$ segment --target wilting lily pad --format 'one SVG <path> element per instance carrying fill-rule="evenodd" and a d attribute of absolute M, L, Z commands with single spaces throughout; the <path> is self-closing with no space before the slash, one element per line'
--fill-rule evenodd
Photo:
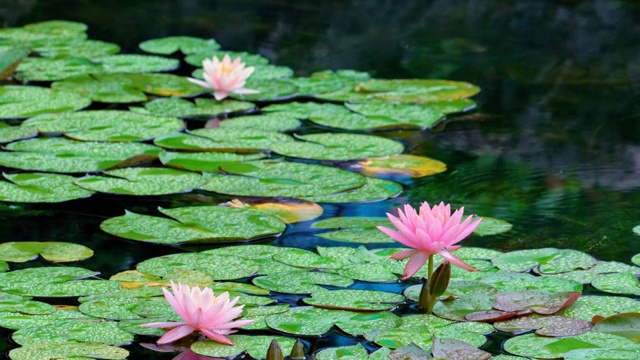
<path fill-rule="evenodd" d="M 166 166 L 193 171 L 206 172 L 217 172 L 219 168 L 230 163 L 234 163 L 260 159 L 266 156 L 260 153 L 252 154 L 239 154 L 228 152 L 174 152 L 162 151 L 159 156 L 160 161 Z"/>
<path fill-rule="evenodd" d="M 356 189 L 346 191 L 332 194 L 318 196 L 306 197 L 304 199 L 315 202 L 326 203 L 344 203 L 367 202 L 380 201 L 394 197 L 401 193 L 403 189 L 402 185 L 389 180 L 370 178 L 367 177 L 365 185 Z"/>
<path fill-rule="evenodd" d="M 12 334 L 12 339 L 17 343 L 21 345 L 33 345 L 45 343 L 61 343 L 78 342 L 101 343 L 109 345 L 124 345 L 133 341 L 133 335 L 118 328 L 115 322 L 86 321 L 68 320 L 64 320 L 53 324 L 36 327 L 21 328 Z"/>
<path fill-rule="evenodd" d="M 403 102 L 415 102 L 419 103 L 463 99 L 477 94 L 480 90 L 478 87 L 469 83 L 444 80 L 418 79 L 384 80 L 379 80 L 375 79 L 359 84 L 356 88 L 356 92 L 371 94 L 375 98 L 388 101 Z"/>
<path fill-rule="evenodd" d="M 14 262 L 25 262 L 36 258 L 40 256 L 46 260 L 56 262 L 66 262 L 82 260 L 93 256 L 93 251 L 89 248 L 83 245 L 64 242 L 8 242 L 0 244 L 0 260 L 4 260 Z"/>
<path fill-rule="evenodd" d="M 150 112 L 158 115 L 182 117 L 205 116 L 223 115 L 228 113 L 237 112 L 244 112 L 255 108 L 254 104 L 249 102 L 226 99 L 222 101 L 218 101 L 208 98 L 195 98 L 195 104 L 187 100 L 173 97 L 169 98 L 156 99 L 145 104 L 144 108 Z"/>
<path fill-rule="evenodd" d="M 125 103 L 147 101 L 145 93 L 162 96 L 192 96 L 202 92 L 202 88 L 189 82 L 186 78 L 170 74 L 149 74 L 127 73 L 113 73 L 111 74 L 99 74 L 74 76 L 52 84 L 52 89 L 78 93 L 95 101 L 110 103 Z"/>
<path fill-rule="evenodd" d="M 237 199 L 219 205 L 240 208 L 245 208 L 275 216 L 285 223 L 294 223 L 314 219 L 322 215 L 324 209 L 316 203 L 295 199 L 284 199 L 276 202 L 264 201 L 251 201 L 243 202 Z"/>
<path fill-rule="evenodd" d="M 433 340 L 432 351 L 434 357 L 448 359 L 466 359 L 487 360 L 491 357 L 491 353 L 481 350 L 474 346 L 460 340 L 444 338 L 436 338 Z"/>
<path fill-rule="evenodd" d="M 561 292 L 549 293 L 541 291 L 526 290 L 521 291 L 501 292 L 495 296 L 495 301 L 492 307 L 497 310 L 509 312 L 518 312 L 530 310 L 536 313 L 544 315 L 551 315 L 569 306 L 578 299 L 581 293 L 577 292 Z"/>
<path fill-rule="evenodd" d="M 267 336 L 231 335 L 227 337 L 235 344 L 231 346 L 208 340 L 203 341 L 199 341 L 191 345 L 191 350 L 197 354 L 214 357 L 223 357 L 225 358 L 240 354 L 241 352 L 246 351 L 252 356 L 256 358 L 264 357 L 272 340 L 277 340 L 284 354 L 289 354 L 296 340 L 291 338 Z"/>
<path fill-rule="evenodd" d="M 232 128 L 237 129 L 251 128 L 260 130 L 281 132 L 293 130 L 301 126 L 301 122 L 295 118 L 287 115 L 277 114 L 269 114 L 249 116 L 234 117 L 234 118 L 225 120 L 220 123 L 220 127 L 228 129 Z"/>
<path fill-rule="evenodd" d="M 78 110 L 86 107 L 91 104 L 91 100 L 83 95 L 74 93 L 33 86 L 0 86 L 0 97 L 3 99 L 0 105 L 0 118 L 24 118 L 47 113 L 52 113 Z"/>
<path fill-rule="evenodd" d="M 543 337 L 532 334 L 514 337 L 507 340 L 503 345 L 505 350 L 512 354 L 529 357 L 547 359 L 563 358 L 564 354 L 572 350 L 590 348 L 636 349 L 640 349 L 640 345 L 628 339 L 619 336 L 592 331 L 573 337 L 555 338 Z"/>
<path fill-rule="evenodd" d="M 91 358 L 98 359 L 111 359 L 115 360 L 126 359 L 130 353 L 125 349 L 96 342 L 92 343 L 83 342 L 55 343 L 45 342 L 40 344 L 33 344 L 13 349 L 9 353 L 10 358 L 14 360 L 44 360 L 69 358 L 78 359 L 87 359 Z"/>
<path fill-rule="evenodd" d="M 188 36 L 169 36 L 145 41 L 139 44 L 139 46 L 143 51 L 151 53 L 167 55 L 180 51 L 186 55 L 197 53 L 213 52 L 219 49 L 220 45 L 213 39 L 205 39 Z"/>
<path fill-rule="evenodd" d="M 204 128 L 191 131 L 188 133 L 175 133 L 162 136 L 155 139 L 154 143 L 159 146 L 170 149 L 197 151 L 216 151 L 249 152 L 256 152 L 269 149 L 279 142 L 289 142 L 293 139 L 288 135 L 275 132 L 252 129 L 232 129 L 210 128 Z"/>
<path fill-rule="evenodd" d="M 232 176 L 212 175 L 203 189 L 209 191 L 237 196 L 296 197 L 303 197 L 324 195 L 356 188 L 365 185 L 366 178 L 358 174 L 332 167 L 308 164 L 272 161 L 257 161 L 245 164 L 249 166 L 236 167 L 222 166 L 223 170 L 236 175 Z"/>
<path fill-rule="evenodd" d="M 11 143 L 5 147 L 13 152 L 5 152 L 0 159 L 0 165 L 26 170 L 49 171 L 67 173 L 92 172 L 117 167 L 129 166 L 150 161 L 156 159 L 160 149 L 152 145 L 139 143 L 119 143 L 87 142 L 71 140 L 64 138 L 37 138 Z"/>
<path fill-rule="evenodd" d="M 307 304 L 323 308 L 362 311 L 374 311 L 389 310 L 395 307 L 405 300 L 404 296 L 398 294 L 380 291 L 362 290 L 326 290 L 317 292 L 311 294 L 311 298 L 305 298 L 303 301 Z"/>
<path fill-rule="evenodd" d="M 370 158 L 358 162 L 360 172 L 369 176 L 374 176 L 382 174 L 399 174 L 408 176 L 414 178 L 422 177 L 432 175 L 443 172 L 447 170 L 446 164 L 440 161 L 420 156 L 405 154 L 396 154 L 380 158 Z"/>
<path fill-rule="evenodd" d="M 360 243 L 387 243 L 396 241 L 379 231 L 376 226 L 392 226 L 389 220 L 383 217 L 336 217 L 321 220 L 312 224 L 310 228 L 325 229 L 339 229 L 334 231 L 317 234 L 316 236 L 329 240 L 338 241 Z"/>
<path fill-rule="evenodd" d="M 322 134 L 297 135 L 296 138 L 303 141 L 293 141 L 274 144 L 270 149 L 279 154 L 287 156 L 319 160 L 351 160 L 395 154 L 403 151 L 404 146 L 399 142 L 381 137 L 369 135 L 357 134 L 322 133 Z"/>
<path fill-rule="evenodd" d="M 590 331 L 592 326 L 591 322 L 579 319 L 564 317 L 555 315 L 553 316 L 544 316 L 530 315 L 493 323 L 494 327 L 500 331 L 515 333 L 520 333 L 532 330 L 536 330 L 536 334 L 541 336 L 556 337 L 576 336 Z"/>
<path fill-rule="evenodd" d="M 148 140 L 163 134 L 170 133 L 184 129 L 183 121 L 175 118 L 138 114 L 133 112 L 112 110 L 96 110 L 73 113 L 49 114 L 31 118 L 22 123 L 22 128 L 34 128 L 43 133 L 60 132 L 69 137 L 85 141 L 135 141 Z"/>
<path fill-rule="evenodd" d="M 206 181 L 202 175 L 192 172 L 168 168 L 135 167 L 107 171 L 103 174 L 83 177 L 76 180 L 75 184 L 85 189 L 98 192 L 117 194 L 145 196 L 148 195 L 160 195 L 187 192 L 195 188 L 202 186 Z"/>
<path fill-rule="evenodd" d="M 101 225 L 102 230 L 113 235 L 133 240 L 165 244 L 178 244 L 188 242 L 211 242 L 240 241 L 279 234 L 285 229 L 286 225 L 273 216 L 249 210 L 217 206 L 195 206 L 170 209 L 159 208 L 160 212 L 174 219 L 146 215 L 142 215 L 127 211 L 125 215 L 106 220 Z"/>
<path fill-rule="evenodd" d="M 73 184 L 75 178 L 67 175 L 34 173 L 20 173 L 18 174 L 2 174 L 7 181 L 0 181 L 0 201 L 29 203 L 52 202 L 62 202 L 87 197 L 94 193 L 80 188 Z"/>

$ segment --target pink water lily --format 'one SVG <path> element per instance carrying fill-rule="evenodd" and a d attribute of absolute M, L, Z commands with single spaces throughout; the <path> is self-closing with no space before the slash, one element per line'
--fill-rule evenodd
<path fill-rule="evenodd" d="M 234 306 L 240 298 L 238 297 L 230 301 L 228 292 L 223 293 L 216 297 L 210 288 L 201 289 L 197 286 L 191 287 L 181 284 L 177 285 L 171 282 L 172 293 L 163 287 L 164 295 L 169 304 L 184 322 L 159 322 L 140 325 L 146 327 L 172 328 L 156 342 L 160 344 L 166 344 L 184 337 L 194 332 L 200 332 L 213 341 L 229 345 L 234 345 L 225 335 L 237 332 L 232 328 L 244 326 L 255 321 L 249 320 L 231 321 L 241 314 L 244 305 Z"/>
<path fill-rule="evenodd" d="M 419 209 L 419 213 L 409 205 L 404 205 L 404 211 L 398 210 L 399 218 L 387 213 L 389 219 L 398 231 L 381 226 L 377 226 L 380 230 L 397 241 L 414 249 L 398 252 L 390 257 L 398 260 L 409 258 L 402 279 L 404 280 L 413 276 L 434 254 L 438 254 L 451 263 L 466 270 L 472 271 L 476 270 L 451 253 L 461 247 L 457 243 L 472 233 L 480 223 L 482 219 L 472 222 L 472 216 L 467 217 L 461 224 L 464 208 L 460 208 L 451 214 L 450 204 L 446 205 L 442 202 L 431 209 L 427 202 L 423 202 Z"/>
<path fill-rule="evenodd" d="M 251 89 L 244 88 L 247 78 L 255 71 L 254 67 L 245 67 L 245 63 L 242 62 L 239 56 L 232 62 L 230 56 L 226 54 L 221 62 L 215 55 L 212 59 L 204 59 L 202 63 L 204 71 L 203 77 L 204 81 L 192 78 L 186 78 L 191 82 L 209 89 L 214 90 L 214 96 L 216 100 L 221 100 L 229 96 L 230 93 L 241 94 L 252 94 L 259 93 L 259 91 Z"/>

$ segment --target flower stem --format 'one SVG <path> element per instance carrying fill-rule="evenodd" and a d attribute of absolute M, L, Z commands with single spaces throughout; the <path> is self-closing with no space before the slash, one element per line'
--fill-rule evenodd
<path fill-rule="evenodd" d="M 428 261 L 427 275 L 424 279 L 422 288 L 420 294 L 418 304 L 418 308 L 425 311 L 427 314 L 431 314 L 433 310 L 435 304 L 435 300 L 430 292 L 430 281 L 433 281 L 433 255 L 430 255 Z"/>

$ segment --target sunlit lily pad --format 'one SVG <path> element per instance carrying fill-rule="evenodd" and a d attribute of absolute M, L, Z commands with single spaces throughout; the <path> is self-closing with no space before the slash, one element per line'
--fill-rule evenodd
<path fill-rule="evenodd" d="M 121 288 L 120 283 L 116 281 L 104 280 L 74 280 L 74 281 L 42 283 L 38 284 L 24 283 L 6 284 L 8 285 L 2 289 L 8 292 L 24 296 L 45 297 L 72 297 L 94 295 L 115 292 Z"/>
<path fill-rule="evenodd" d="M 634 299 L 616 296 L 605 296 L 583 295 L 569 307 L 558 313 L 558 315 L 577 318 L 589 321 L 591 321 L 594 316 L 606 317 L 621 313 L 632 312 L 640 312 L 640 302 Z"/>
<path fill-rule="evenodd" d="M 370 80 L 360 84 L 356 88 L 357 92 L 372 94 L 375 98 L 383 100 L 401 102 L 417 102 L 419 103 L 463 99 L 477 94 L 480 90 L 478 87 L 469 83 L 444 80 L 418 79 L 404 79 L 400 80 Z"/>
<path fill-rule="evenodd" d="M 199 341 L 191 345 L 191 350 L 197 354 L 214 357 L 223 357 L 225 358 L 240 354 L 241 352 L 246 351 L 252 356 L 256 358 L 264 357 L 272 340 L 277 340 L 284 354 L 289 354 L 296 340 L 291 338 L 267 336 L 261 336 L 231 335 L 227 337 L 235 344 L 231 346 L 208 340 Z"/>
<path fill-rule="evenodd" d="M 595 265 L 597 260 L 589 255 L 575 250 L 548 248 L 541 249 L 519 250 L 502 254 L 492 259 L 493 264 L 502 270 L 509 271 L 516 271 L 520 272 L 525 271 L 539 264 L 539 270 L 543 273 L 558 273 L 570 271 L 576 269 L 587 269 Z"/>
<path fill-rule="evenodd" d="M 441 301 L 437 302 L 434 308 L 434 313 L 440 317 L 456 321 L 466 321 L 465 316 L 472 313 L 482 311 L 493 310 L 492 304 L 493 306 L 494 296 L 478 295 L 470 295 L 463 298 L 458 298 L 447 301 Z"/>
<path fill-rule="evenodd" d="M 301 122 L 295 118 L 287 115 L 282 115 L 277 113 L 275 114 L 269 114 L 249 116 L 234 117 L 234 118 L 225 120 L 220 123 L 220 127 L 228 129 L 232 128 L 237 129 L 251 128 L 260 130 L 281 132 L 293 130 L 301 126 Z"/>
<path fill-rule="evenodd" d="M 96 342 L 94 343 L 83 342 L 55 343 L 44 342 L 46 343 L 34 344 L 13 349 L 9 353 L 10 358 L 14 360 L 38 360 L 63 359 L 87 359 L 91 358 L 96 359 L 111 359 L 115 360 L 126 359 L 130 353 L 125 349 Z"/>
<path fill-rule="evenodd" d="M 369 282 L 397 282 L 404 269 L 404 263 L 388 259 L 386 259 L 381 261 L 368 263 L 360 263 L 344 266 L 337 270 L 339 274 L 352 278 L 355 280 Z"/>
<path fill-rule="evenodd" d="M 186 253 L 182 254 L 175 254 L 152 258 L 144 261 L 137 265 L 137 269 L 146 274 L 165 277 L 169 276 L 177 270 L 197 270 L 209 275 L 215 280 L 232 280 L 247 277 L 257 273 L 259 267 L 257 263 L 248 259 L 207 253 Z"/>
<path fill-rule="evenodd" d="M 0 181 L 0 201 L 28 203 L 61 202 L 87 197 L 93 194 L 93 192 L 79 188 L 73 184 L 75 178 L 67 175 L 34 173 L 21 173 L 17 174 L 2 174 L 7 181 Z"/>
<path fill-rule="evenodd" d="M 3 100 L 0 106 L 0 118 L 24 118 L 47 113 L 53 113 L 78 110 L 86 107 L 91 104 L 91 100 L 83 95 L 72 92 L 60 91 L 34 86 L 0 86 L 0 96 Z"/>
<path fill-rule="evenodd" d="M 403 188 L 401 184 L 389 180 L 370 178 L 367 177 L 365 185 L 356 189 L 346 191 L 333 194 L 323 195 L 319 196 L 305 197 L 306 200 L 323 203 L 347 203 L 380 201 L 397 196 L 402 192 Z"/>
<path fill-rule="evenodd" d="M 83 314 L 76 310 L 59 310 L 54 307 L 55 311 L 47 314 L 38 315 L 13 312 L 0 312 L 0 326 L 13 330 L 17 330 L 21 328 L 42 326 L 52 324 L 64 320 L 75 319 L 92 320 L 96 320 L 96 318 Z"/>
<path fill-rule="evenodd" d="M 308 294 L 324 290 L 320 285 L 324 285 L 340 287 L 348 287 L 354 283 L 351 279 L 336 274 L 321 272 L 295 271 L 297 272 L 280 273 L 276 273 L 252 279 L 252 282 L 259 287 L 272 291 L 294 294 Z"/>
<path fill-rule="evenodd" d="M 76 185 L 88 190 L 99 192 L 117 194 L 142 196 L 151 195 L 160 195 L 187 192 L 204 185 L 206 181 L 202 175 L 192 172 L 174 169 L 155 167 L 134 167 L 107 171 L 103 174 L 82 177 L 74 181 Z"/>
<path fill-rule="evenodd" d="M 245 208 L 275 216 L 285 223 L 294 223 L 314 219 L 322 215 L 324 209 L 316 203 L 295 199 L 285 199 L 275 202 L 260 200 L 243 202 L 237 199 L 219 205 L 241 208 Z"/>
<path fill-rule="evenodd" d="M 18 330 L 12 334 L 12 339 L 17 343 L 21 345 L 35 345 L 45 343 L 94 342 L 110 345 L 124 345 L 133 342 L 133 335 L 118 328 L 115 322 L 83 321 L 67 320 L 43 326 L 23 328 Z"/>
<path fill-rule="evenodd" d="M 256 152 L 269 149 L 278 143 L 292 141 L 292 138 L 288 135 L 275 132 L 252 129 L 232 129 L 210 128 L 204 128 L 191 131 L 190 133 L 175 133 L 162 136 L 155 139 L 154 143 L 159 146 L 170 149 L 194 151 L 222 151 L 245 152 Z"/>
<path fill-rule="evenodd" d="M 269 330 L 265 320 L 267 316 L 283 313 L 289 310 L 289 305 L 274 305 L 272 306 L 248 307 L 244 308 L 242 313 L 241 320 L 255 320 L 255 322 L 241 327 L 246 330 Z"/>
<path fill-rule="evenodd" d="M 504 344 L 504 349 L 510 353 L 522 356 L 546 359 L 551 359 L 562 358 L 564 354 L 572 350 L 590 348 L 639 349 L 640 345 L 623 337 L 592 331 L 575 337 L 555 338 L 543 337 L 532 334 L 514 337 L 507 340 Z"/>
<path fill-rule="evenodd" d="M 95 101 L 110 103 L 126 103 L 146 101 L 147 97 L 145 93 L 162 96 L 192 96 L 202 92 L 202 88 L 190 82 L 184 77 L 168 74 L 112 73 L 108 74 L 101 74 L 74 76 L 52 84 L 53 89 L 77 93 L 90 98 Z"/>
<path fill-rule="evenodd" d="M 470 281 L 453 280 L 449 284 L 445 292 L 440 298 L 450 300 L 454 298 L 461 298 L 469 296 L 482 295 L 494 295 L 498 292 L 493 286 L 476 281 Z M 409 287 L 402 293 L 408 298 L 417 302 L 422 288 L 422 284 L 418 284 Z"/>
<path fill-rule="evenodd" d="M 380 156 L 385 156 L 398 153 L 403 151 L 404 147 L 401 143 L 393 140 L 371 135 L 355 134 L 324 133 L 295 136 L 299 141 L 284 142 L 272 145 L 270 149 L 279 154 L 287 156 L 319 160 L 352 160 Z"/>
<path fill-rule="evenodd" d="M 405 154 L 396 154 L 380 158 L 370 158 L 358 162 L 359 167 L 358 170 L 362 173 L 369 176 L 376 176 L 382 174 L 396 174 L 405 175 L 413 178 L 417 178 L 432 175 L 443 172 L 447 170 L 446 164 L 440 161 L 420 156 Z"/>
<path fill-rule="evenodd" d="M 109 297 L 81 303 L 78 310 L 87 315 L 102 318 L 115 320 L 132 319 L 141 319 L 142 317 L 132 312 L 131 310 L 134 306 L 143 301 L 148 301 L 145 299 L 130 297 Z"/>
<path fill-rule="evenodd" d="M 251 166 L 236 167 L 222 166 L 223 170 L 236 175 L 237 176 L 221 175 L 211 176 L 208 183 L 203 187 L 204 190 L 237 196 L 296 197 L 303 197 L 325 195 L 357 188 L 363 186 L 366 181 L 365 177 L 358 174 L 326 166 L 298 163 L 270 161 L 251 162 Z"/>
<path fill-rule="evenodd" d="M 188 36 L 171 36 L 155 39 L 147 40 L 139 44 L 139 47 L 146 52 L 158 54 L 169 55 L 179 51 L 187 55 L 195 53 L 213 52 L 219 49 L 220 45 L 213 39 L 205 39 Z"/>
<path fill-rule="evenodd" d="M 40 256 L 46 260 L 56 262 L 66 262 L 82 260 L 93 256 L 93 251 L 88 247 L 78 244 L 63 242 L 8 242 L 0 244 L 0 260 L 4 260 L 14 262 L 25 262 L 36 258 Z"/>
<path fill-rule="evenodd" d="M 640 280 L 632 274 L 628 273 L 613 273 L 609 274 L 600 274 L 595 277 L 591 283 L 596 288 L 602 291 L 618 294 L 623 294 L 640 295 Z"/>
<path fill-rule="evenodd" d="M 352 346 L 348 346 L 332 347 L 323 349 L 319 351 L 314 355 L 317 360 L 326 360 L 343 359 L 347 360 L 354 359 L 368 359 L 369 357 L 366 349 L 360 344 L 357 344 Z"/>
<path fill-rule="evenodd" d="M 362 311 L 374 311 L 389 310 L 395 307 L 405 300 L 404 296 L 398 294 L 380 291 L 362 290 L 326 290 L 317 292 L 311 294 L 311 298 L 306 298 L 302 300 L 307 304 L 323 308 Z"/>
<path fill-rule="evenodd" d="M 234 112 L 244 112 L 255 108 L 254 104 L 249 102 L 226 99 L 222 101 L 218 101 L 212 98 L 195 98 L 195 104 L 190 101 L 183 99 L 172 97 L 168 98 L 156 99 L 145 104 L 143 108 L 154 114 L 168 116 L 185 117 L 222 115 Z"/>
<path fill-rule="evenodd" d="M 43 133 L 62 133 L 67 136 L 78 140 L 89 141 L 135 141 L 148 140 L 163 134 L 170 133 L 184 129 L 184 125 L 182 121 L 176 118 L 155 116 L 139 114 L 133 112 L 112 110 L 96 110 L 70 113 L 43 115 L 31 118 L 22 123 L 22 128 L 34 128 Z"/>
<path fill-rule="evenodd" d="M 0 158 L 0 165 L 26 170 L 32 170 L 68 173 L 91 172 L 112 168 L 135 165 L 156 159 L 160 149 L 152 145 L 139 143 L 121 143 L 87 142 L 71 140 L 63 138 L 38 138 L 11 143 L 5 147 L 13 152 L 4 152 Z"/>
<path fill-rule="evenodd" d="M 197 206 L 169 209 L 158 209 L 164 214 L 174 219 L 146 215 L 142 215 L 127 211 L 125 215 L 106 220 L 101 225 L 102 230 L 113 235 L 133 240 L 165 244 L 178 244 L 188 242 L 209 242 L 242 241 L 268 236 L 277 235 L 285 229 L 286 225 L 273 216 L 249 210 L 217 206 Z"/>
<path fill-rule="evenodd" d="M 312 224 L 310 228 L 325 229 L 338 229 L 335 231 L 326 232 L 315 235 L 328 240 L 358 243 L 387 243 L 396 241 L 379 231 L 376 226 L 392 226 L 388 219 L 383 217 L 336 217 L 321 220 Z"/>

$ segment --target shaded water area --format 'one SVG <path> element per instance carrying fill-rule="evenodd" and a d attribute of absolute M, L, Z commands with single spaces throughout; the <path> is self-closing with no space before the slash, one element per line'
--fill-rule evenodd
<path fill-rule="evenodd" d="M 630 230 L 640 222 L 640 6 L 634 1 L 355 1 L 243 1 L 167 0 L 126 2 L 118 1 L 42 0 L 6 0 L 0 7 L 0 18 L 6 27 L 53 19 L 64 19 L 87 23 L 90 38 L 119 43 L 123 53 L 135 53 L 139 42 L 164 36 L 183 35 L 215 38 L 225 49 L 262 54 L 275 64 L 290 66 L 299 76 L 326 69 L 353 69 L 370 72 L 376 78 L 437 78 L 472 82 L 483 90 L 473 98 L 478 104 L 476 111 L 457 116 L 429 131 L 399 130 L 374 134 L 403 141 L 406 153 L 427 156 L 447 163 L 447 172 L 418 179 L 392 178 L 406 187 L 400 197 L 375 203 L 335 205 L 323 204 L 324 216 L 381 216 L 403 204 L 446 202 L 472 213 L 503 219 L 513 224 L 513 230 L 497 236 L 472 236 L 463 244 L 505 250 L 553 247 L 582 250 L 600 259 L 626 262 L 640 250 L 640 238 Z M 197 191 L 188 194 L 138 198 L 102 195 L 55 205 L 0 206 L 0 230 L 4 241 L 66 241 L 88 245 L 97 255 L 76 265 L 101 271 L 106 278 L 153 256 L 175 253 L 180 249 L 123 241 L 101 231 L 98 224 L 106 218 L 121 215 L 125 209 L 145 213 L 158 206 L 167 207 L 226 202 L 230 197 Z M 282 236 L 264 242 L 313 250 L 317 246 L 350 246 L 317 238 L 307 222 L 290 225 Z M 317 346 L 353 344 L 352 340 L 337 336 Z M 14 347 L 6 341 L 9 331 L 0 332 L 0 352 Z M 171 358 L 173 354 L 144 353 L 144 358 Z M 308 122 L 300 133 L 323 130 Z M 202 250 L 207 246 L 192 246 L 184 250 Z"/>

